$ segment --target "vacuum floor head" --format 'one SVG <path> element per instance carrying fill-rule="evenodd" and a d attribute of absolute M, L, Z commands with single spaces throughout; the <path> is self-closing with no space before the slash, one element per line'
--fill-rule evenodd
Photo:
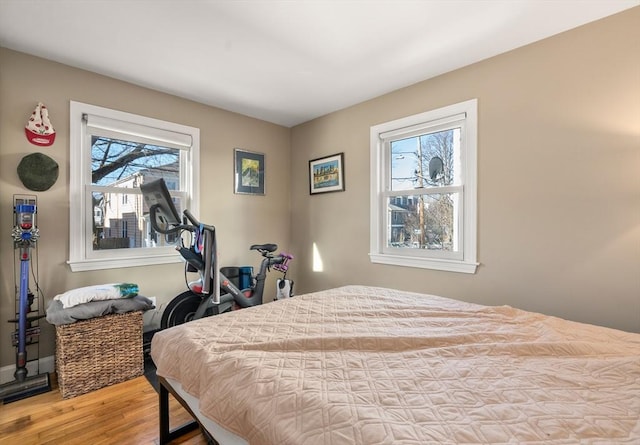
<path fill-rule="evenodd" d="M 16 380 L 0 386 L 0 400 L 5 404 L 43 393 L 47 392 L 51 390 L 51 385 L 49 375 L 48 373 L 28 377 L 23 381 Z"/>

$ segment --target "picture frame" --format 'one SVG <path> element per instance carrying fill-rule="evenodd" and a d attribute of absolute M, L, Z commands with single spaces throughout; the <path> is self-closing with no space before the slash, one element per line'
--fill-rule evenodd
<path fill-rule="evenodd" d="M 234 193 L 239 194 L 265 195 L 265 154 L 236 148 L 234 150 Z"/>
<path fill-rule="evenodd" d="M 331 155 L 315 159 L 309 161 L 309 186 L 311 195 L 323 193 L 345 191 L 344 172 L 344 152 Z"/>

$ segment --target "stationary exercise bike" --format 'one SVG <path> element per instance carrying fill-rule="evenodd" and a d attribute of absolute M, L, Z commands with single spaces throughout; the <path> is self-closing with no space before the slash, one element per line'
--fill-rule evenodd
<path fill-rule="evenodd" d="M 218 270 L 216 235 L 214 226 L 204 224 L 198 221 L 186 208 L 183 212 L 184 217 L 182 222 L 162 178 L 139 186 L 149 209 L 150 223 L 154 230 L 165 235 L 178 235 L 180 245 L 176 248 L 185 261 L 185 279 L 188 289 L 171 300 L 163 312 L 161 323 L 163 329 L 205 317 L 227 312 L 236 308 L 244 308 L 262 304 L 264 288 L 267 274 L 272 268 L 282 273 L 284 282 L 292 256 L 285 253 L 273 254 L 278 249 L 276 244 L 254 244 L 249 249 L 258 251 L 263 258 L 257 274 L 251 277 L 250 287 L 240 289 L 228 278 Z M 190 241 L 188 246 L 184 245 L 183 232 L 190 232 Z M 197 273 L 198 279 L 191 281 L 187 279 L 188 273 Z"/>

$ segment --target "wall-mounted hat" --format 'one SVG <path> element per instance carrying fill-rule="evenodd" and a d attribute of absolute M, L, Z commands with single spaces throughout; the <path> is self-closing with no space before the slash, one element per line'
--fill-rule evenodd
<path fill-rule="evenodd" d="M 57 181 L 59 168 L 57 162 L 48 156 L 42 153 L 36 152 L 23 157 L 17 168 L 18 175 L 24 186 L 30 190 L 37 191 L 46 191 Z"/>
<path fill-rule="evenodd" d="M 25 127 L 25 133 L 28 140 L 33 144 L 40 146 L 49 146 L 53 144 L 55 139 L 55 131 L 49 119 L 48 111 L 44 104 L 38 102 L 38 104 L 28 121 Z"/>

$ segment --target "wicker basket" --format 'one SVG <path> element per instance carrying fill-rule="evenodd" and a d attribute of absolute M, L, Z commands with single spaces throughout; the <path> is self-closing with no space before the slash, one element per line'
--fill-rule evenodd
<path fill-rule="evenodd" d="M 144 370 L 142 342 L 143 332 L 142 312 L 137 311 L 123 314 L 113 314 L 65 325 L 56 326 L 56 368 L 59 387 L 63 398 L 71 398 L 107 386 L 125 381 L 143 374 Z"/>

